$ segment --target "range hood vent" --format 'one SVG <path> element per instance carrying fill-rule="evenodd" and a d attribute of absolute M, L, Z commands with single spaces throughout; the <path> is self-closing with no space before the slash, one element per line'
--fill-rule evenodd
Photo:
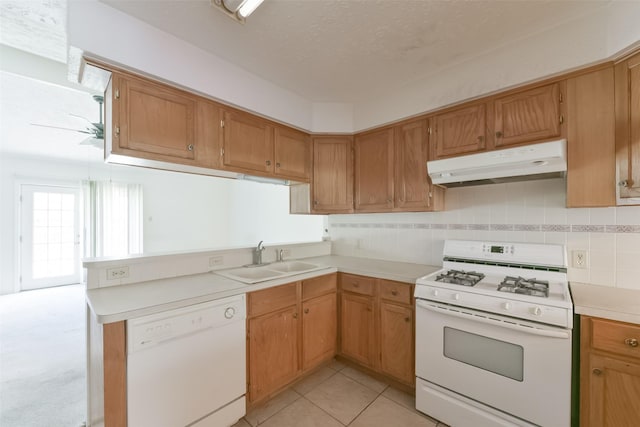
<path fill-rule="evenodd" d="M 454 187 L 529 180 L 564 176 L 567 169 L 566 152 L 566 139 L 555 141 L 474 154 L 427 162 L 428 172 L 433 183 L 449 187 Z"/>

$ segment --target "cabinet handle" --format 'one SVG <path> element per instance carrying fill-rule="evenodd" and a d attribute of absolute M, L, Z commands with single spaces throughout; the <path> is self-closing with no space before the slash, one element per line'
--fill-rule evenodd
<path fill-rule="evenodd" d="M 503 136 L 503 132 L 501 131 L 497 131 L 495 134 L 496 138 L 502 138 Z"/>
<path fill-rule="evenodd" d="M 387 199 L 387 203 L 391 203 L 393 201 L 391 199 Z"/>
<path fill-rule="evenodd" d="M 294 318 L 292 319 L 297 319 L 298 317 L 298 313 L 293 313 L 292 317 Z"/>
<path fill-rule="evenodd" d="M 120 129 L 119 126 L 116 126 L 115 129 L 115 133 L 116 137 L 118 137 L 120 133 Z"/>
<path fill-rule="evenodd" d="M 266 160 L 266 165 L 269 166 L 271 165 L 271 161 L 270 160 Z"/>
<path fill-rule="evenodd" d="M 305 310 L 304 308 L 304 313 L 307 314 L 309 313 L 309 309 L 307 307 Z"/>
<path fill-rule="evenodd" d="M 189 144 L 187 147 L 188 151 L 192 151 L 194 150 L 194 146 L 193 144 Z"/>
<path fill-rule="evenodd" d="M 483 142 L 484 140 L 484 136 L 478 136 L 477 138 L 478 142 Z"/>
<path fill-rule="evenodd" d="M 618 183 L 619 186 L 622 187 L 630 188 L 633 186 L 634 182 L 633 180 L 629 179 L 627 180 L 623 180 Z"/>
<path fill-rule="evenodd" d="M 407 321 L 407 323 L 410 322 L 411 318 L 409 317 L 405 317 L 404 321 L 405 320 L 406 323 Z"/>
<path fill-rule="evenodd" d="M 632 347 L 638 347 L 638 340 L 635 338 L 628 338 L 624 340 L 624 342 L 625 344 Z"/>
<path fill-rule="evenodd" d="M 314 200 L 314 205 L 318 205 L 318 201 L 316 200 Z"/>
<path fill-rule="evenodd" d="M 392 290 L 391 293 L 393 296 L 397 296 L 398 294 L 397 290 Z"/>
<path fill-rule="evenodd" d="M 276 164 L 277 169 L 278 168 L 280 168 L 280 164 L 278 161 Z"/>
<path fill-rule="evenodd" d="M 372 308 L 371 307 L 367 307 L 367 311 L 370 312 L 372 311 Z"/>
<path fill-rule="evenodd" d="M 598 376 L 602 374 L 602 371 L 600 369 L 596 368 L 592 371 L 593 374 Z"/>

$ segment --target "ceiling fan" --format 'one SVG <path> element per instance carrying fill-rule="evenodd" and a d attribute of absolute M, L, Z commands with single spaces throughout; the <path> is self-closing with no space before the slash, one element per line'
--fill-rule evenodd
<path fill-rule="evenodd" d="M 102 109 L 104 101 L 104 97 L 101 95 L 92 95 L 93 99 L 99 104 L 99 122 L 92 122 L 84 117 L 69 113 L 70 116 L 78 117 L 88 122 L 90 126 L 88 126 L 84 129 L 76 129 L 56 126 L 32 123 L 31 124 L 35 126 L 45 127 L 64 130 L 72 131 L 91 135 L 79 143 L 79 145 L 88 145 L 102 150 L 104 146 L 104 124 L 102 119 L 103 115 L 103 111 Z"/>

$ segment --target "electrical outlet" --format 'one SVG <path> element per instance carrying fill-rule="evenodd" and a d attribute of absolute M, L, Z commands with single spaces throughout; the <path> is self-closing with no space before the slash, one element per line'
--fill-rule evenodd
<path fill-rule="evenodd" d="M 216 266 L 220 266 L 224 264 L 224 257 L 221 255 L 217 255 L 219 256 L 213 256 L 209 258 L 209 266 L 211 267 Z"/>
<path fill-rule="evenodd" d="M 127 266 L 122 266 L 120 267 L 112 268 L 106 270 L 107 274 L 107 280 L 116 280 L 126 278 L 130 277 L 129 276 L 129 267 Z"/>
<path fill-rule="evenodd" d="M 587 251 L 585 250 L 573 250 L 572 253 L 572 267 L 575 268 L 582 269 L 586 269 L 587 267 Z"/>

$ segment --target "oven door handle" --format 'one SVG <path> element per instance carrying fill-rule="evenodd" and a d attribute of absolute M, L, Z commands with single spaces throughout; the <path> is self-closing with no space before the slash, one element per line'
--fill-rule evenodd
<path fill-rule="evenodd" d="M 518 331 L 523 333 L 554 338 L 566 339 L 570 339 L 570 333 L 566 331 L 560 331 L 540 329 L 525 326 L 496 319 L 490 319 L 482 316 L 462 314 L 458 312 L 432 305 L 420 300 L 416 300 L 416 305 L 420 307 L 436 313 L 450 316 L 501 327 Z"/>

